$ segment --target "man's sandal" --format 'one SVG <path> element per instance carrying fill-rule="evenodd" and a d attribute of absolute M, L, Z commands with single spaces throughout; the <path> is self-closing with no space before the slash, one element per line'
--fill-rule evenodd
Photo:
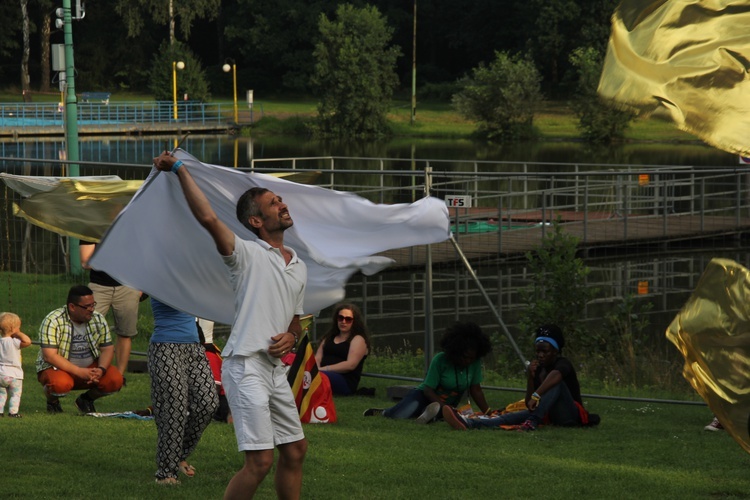
<path fill-rule="evenodd" d="M 180 483 L 181 482 L 177 479 L 172 477 L 168 477 L 166 478 L 156 479 L 156 483 L 162 485 L 179 485 Z"/>

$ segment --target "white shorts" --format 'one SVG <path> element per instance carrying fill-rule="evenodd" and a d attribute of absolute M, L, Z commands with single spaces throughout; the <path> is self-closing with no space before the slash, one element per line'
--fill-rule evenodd
<path fill-rule="evenodd" d="M 239 451 L 251 451 L 272 449 L 277 446 L 305 439 L 298 412 L 291 389 L 286 377 L 285 367 L 281 365 L 274 365 L 265 353 L 256 353 L 249 356 L 229 356 L 223 360 L 222 371 L 222 382 L 231 412 Z"/>

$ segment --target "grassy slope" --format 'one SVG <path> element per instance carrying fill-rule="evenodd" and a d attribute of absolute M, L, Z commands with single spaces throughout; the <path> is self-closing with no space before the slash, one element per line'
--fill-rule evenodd
<path fill-rule="evenodd" d="M 586 400 L 587 407 L 603 416 L 600 426 L 590 429 L 545 428 L 530 434 L 502 431 L 452 431 L 444 422 L 421 427 L 413 422 L 361 417 L 362 411 L 371 406 L 386 406 L 385 389 L 394 383 L 381 379 L 364 378 L 362 384 L 377 387 L 377 397 L 337 398 L 339 424 L 305 426 L 310 445 L 305 467 L 303 498 L 355 499 L 416 498 L 549 498 L 552 487 L 556 498 L 676 498 L 745 497 L 750 487 L 750 457 L 725 432 L 711 433 L 701 430 L 712 416 L 706 407 L 598 400 Z M 230 425 L 211 423 L 191 460 L 197 469 L 197 476 L 176 487 L 159 487 L 153 481 L 156 430 L 152 421 L 78 416 L 70 396 L 63 401 L 64 414 L 47 415 L 41 390 L 32 373 L 37 349 L 34 345 L 23 351 L 26 377 L 21 409 L 24 419 L 1 419 L 0 446 L 4 457 L 2 491 L 4 498 L 106 498 L 139 499 L 152 497 L 182 499 L 219 498 L 232 475 L 243 464 Z M 106 412 L 144 408 L 149 402 L 149 380 L 146 374 L 128 374 L 128 386 L 119 393 L 97 402 L 97 410 Z M 489 403 L 496 407 L 517 399 L 519 393 L 489 392 Z M 274 498 L 270 477 L 261 487 L 258 498 Z"/>

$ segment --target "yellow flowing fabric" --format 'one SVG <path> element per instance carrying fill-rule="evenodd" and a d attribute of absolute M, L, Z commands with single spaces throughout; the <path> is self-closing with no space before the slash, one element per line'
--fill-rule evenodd
<path fill-rule="evenodd" d="M 750 80 L 747 73 L 750 68 L 750 0 L 624 0 L 612 16 L 612 29 L 598 91 L 601 96 L 635 112 L 669 116 L 679 128 L 697 136 L 709 144 L 730 152 L 750 157 Z"/>
<path fill-rule="evenodd" d="M 726 259 L 713 259 L 704 271 L 694 292 L 667 329 L 666 336 L 679 350 L 686 359 L 682 374 L 706 402 L 727 431 L 746 451 L 750 452 L 750 437 L 748 428 L 750 419 L 750 271 L 736 262 Z"/>
<path fill-rule="evenodd" d="M 27 220 L 33 224 L 56 233 L 74 237 L 87 241 L 98 242 L 109 227 L 116 216 L 130 201 L 133 195 L 141 186 L 144 181 L 77 181 L 73 179 L 61 179 L 58 186 L 50 190 L 32 195 L 21 200 L 20 204 L 14 204 L 14 214 Z"/>

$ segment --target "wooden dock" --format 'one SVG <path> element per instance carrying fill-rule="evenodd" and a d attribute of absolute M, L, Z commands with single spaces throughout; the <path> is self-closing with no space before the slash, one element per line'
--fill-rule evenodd
<path fill-rule="evenodd" d="M 684 240 L 696 240 L 735 235 L 750 231 L 750 217 L 685 215 L 674 214 L 665 216 L 598 217 L 591 219 L 562 222 L 563 230 L 579 239 L 579 247 L 583 250 L 610 248 L 622 249 L 638 245 L 664 244 Z M 479 233 L 458 233 L 454 236 L 464 255 L 470 260 L 485 258 L 508 258 L 519 257 L 527 252 L 539 248 L 544 237 L 552 232 L 552 225 L 537 224 L 526 228 Z M 426 258 L 426 246 L 387 251 L 382 254 L 395 260 L 395 267 L 423 266 Z M 453 244 L 449 241 L 431 245 L 433 263 L 437 264 L 455 261 L 459 258 Z"/>
<path fill-rule="evenodd" d="M 188 131 L 195 133 L 232 133 L 236 128 L 235 124 L 225 123 L 168 123 L 130 123 L 86 125 L 79 125 L 78 132 L 80 136 L 101 135 L 116 135 L 131 136 L 176 134 L 181 135 Z M 0 137 L 8 137 L 12 138 L 27 137 L 60 136 L 64 135 L 64 128 L 60 126 L 32 126 L 12 127 L 0 127 Z"/>

